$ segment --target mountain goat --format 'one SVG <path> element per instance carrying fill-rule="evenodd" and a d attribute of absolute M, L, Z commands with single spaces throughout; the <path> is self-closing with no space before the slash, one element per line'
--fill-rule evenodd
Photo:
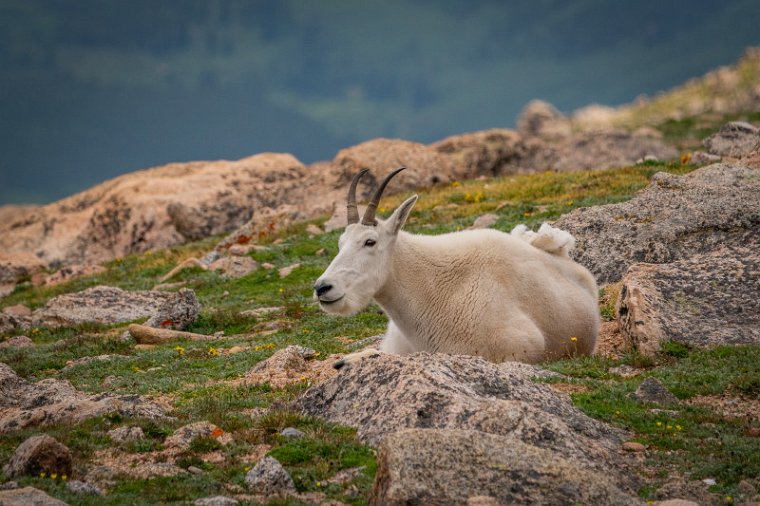
<path fill-rule="evenodd" d="M 481 356 L 493 362 L 510 361 L 535 362 L 577 354 L 593 354 L 600 324 L 596 283 L 589 271 L 569 258 L 568 253 L 575 241 L 569 233 L 544 225 L 535 233 L 520 225 L 509 234 L 490 229 L 470 230 L 434 236 L 414 235 L 401 230 L 418 197 L 414 195 L 402 203 L 386 221 L 376 220 L 375 215 L 382 194 L 389 181 L 404 167 L 388 175 L 379 186 L 360 221 L 356 201 L 356 186 L 367 169 L 361 171 L 352 179 L 347 200 L 348 223 L 339 240 L 339 252 L 313 287 L 321 309 L 328 313 L 347 316 L 361 311 L 374 298 L 390 319 L 380 352 L 400 354 L 422 351 Z M 380 351 L 370 349 L 346 356 L 337 367 Z"/>

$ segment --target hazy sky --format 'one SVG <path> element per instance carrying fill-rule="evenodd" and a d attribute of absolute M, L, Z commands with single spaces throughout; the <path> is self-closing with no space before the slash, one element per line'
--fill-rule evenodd
<path fill-rule="evenodd" d="M 386 1 L 318 0 L 0 0 L 0 202 L 50 202 L 122 173 L 175 161 L 224 158 L 233 159 L 264 151 L 288 151 L 305 162 L 332 158 L 339 149 L 380 135 L 429 143 L 450 134 L 488 128 L 513 126 L 520 109 L 532 98 L 546 99 L 566 111 L 594 102 L 615 105 L 674 86 L 717 66 L 735 62 L 747 46 L 760 44 L 760 2 L 756 0 L 690 1 L 642 0 L 521 1 L 459 0 Z"/>

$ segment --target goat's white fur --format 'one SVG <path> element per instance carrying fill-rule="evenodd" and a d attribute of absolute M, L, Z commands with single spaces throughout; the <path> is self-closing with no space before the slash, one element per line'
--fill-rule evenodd
<path fill-rule="evenodd" d="M 402 203 L 389 219 L 370 226 L 357 223 L 347 226 L 339 241 L 340 252 L 315 285 L 332 287 L 320 294 L 320 306 L 328 313 L 348 315 L 361 311 L 373 298 L 384 310 L 390 319 L 380 352 L 400 354 L 422 351 L 481 356 L 495 362 L 511 360 L 534 362 L 576 354 L 591 354 L 595 349 L 599 326 L 596 283 L 589 271 L 567 256 L 576 241 L 571 234 L 544 224 L 536 233 L 519 224 L 509 235 L 492 229 L 472 230 L 434 236 L 413 235 L 400 230 L 416 200 L 415 196 Z M 343 361 L 348 363 L 378 351 L 370 349 L 347 356 Z"/>

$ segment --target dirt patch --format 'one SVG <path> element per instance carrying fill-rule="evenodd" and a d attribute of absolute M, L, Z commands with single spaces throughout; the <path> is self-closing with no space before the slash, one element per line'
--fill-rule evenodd
<path fill-rule="evenodd" d="M 620 331 L 617 319 L 612 321 L 603 321 L 601 326 L 597 343 L 596 355 L 604 357 L 616 359 L 626 352 L 630 350 L 630 345 Z"/>
<path fill-rule="evenodd" d="M 717 396 L 696 396 L 685 401 L 687 404 L 709 408 L 727 419 L 739 419 L 744 420 L 754 425 L 760 424 L 760 399 L 755 399 L 742 396 L 736 396 L 725 393 L 723 395 Z"/>

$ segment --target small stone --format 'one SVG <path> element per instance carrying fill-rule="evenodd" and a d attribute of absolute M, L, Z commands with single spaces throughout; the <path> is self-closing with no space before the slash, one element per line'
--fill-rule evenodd
<path fill-rule="evenodd" d="M 6 296 L 10 295 L 14 291 L 16 287 L 16 283 L 0 283 L 0 298 L 6 297 Z"/>
<path fill-rule="evenodd" d="M 692 153 L 690 159 L 690 163 L 697 165 L 706 165 L 714 163 L 717 163 L 721 161 L 721 156 L 715 155 L 701 151 L 696 151 Z"/>
<path fill-rule="evenodd" d="M 201 264 L 208 267 L 212 265 L 213 263 L 221 258 L 221 254 L 216 250 L 212 250 L 199 260 Z"/>
<path fill-rule="evenodd" d="M 647 377 L 641 384 L 636 391 L 632 394 L 632 398 L 642 402 L 649 402 L 657 404 L 666 405 L 677 404 L 678 400 L 659 380 L 653 377 Z"/>
<path fill-rule="evenodd" d="M 477 218 L 474 222 L 469 228 L 472 229 L 479 229 L 488 228 L 494 225 L 498 221 L 499 217 L 498 215 L 492 213 L 488 213 Z"/>
<path fill-rule="evenodd" d="M 272 264 L 268 262 L 265 262 L 261 264 L 261 267 L 267 270 L 270 270 L 275 268 L 275 265 Z"/>
<path fill-rule="evenodd" d="M 291 427 L 285 427 L 280 433 L 281 436 L 291 438 L 301 438 L 305 437 L 305 433 L 295 428 Z"/>
<path fill-rule="evenodd" d="M 630 441 L 623 443 L 622 448 L 627 451 L 632 452 L 643 452 L 647 449 L 646 448 L 643 444 L 637 442 Z"/>
<path fill-rule="evenodd" d="M 252 245 L 234 244 L 228 248 L 228 254 L 235 256 L 246 256 L 254 250 Z"/>
<path fill-rule="evenodd" d="M 137 426 L 131 427 L 120 427 L 112 430 L 107 433 L 114 443 L 124 443 L 141 439 L 145 437 L 143 430 Z"/>
<path fill-rule="evenodd" d="M 296 263 L 289 266 L 281 268 L 278 272 L 280 277 L 280 278 L 284 278 L 288 276 L 296 269 L 301 265 L 300 263 Z"/>
<path fill-rule="evenodd" d="M 189 466 L 187 469 L 188 472 L 195 475 L 199 475 L 204 473 L 205 472 L 201 469 L 195 466 Z"/>
<path fill-rule="evenodd" d="M 0 349 L 7 348 L 27 348 L 33 346 L 33 341 L 29 337 L 25 336 L 14 336 L 0 343 Z"/>
<path fill-rule="evenodd" d="M 700 506 L 699 503 L 689 500 L 681 499 L 675 498 L 677 499 L 671 499 L 654 503 L 657 506 Z"/>
<path fill-rule="evenodd" d="M 0 490 L 8 490 L 15 489 L 19 487 L 18 482 L 14 481 L 10 481 L 0 484 Z"/>
<path fill-rule="evenodd" d="M 326 248 L 321 248 L 315 252 L 315 255 L 318 256 L 323 256 L 325 255 L 327 251 Z"/>
<path fill-rule="evenodd" d="M 28 486 L 23 488 L 18 488 L 10 490 L 0 491 L 0 505 L 5 506 L 68 506 L 67 503 L 54 498 L 42 491 L 33 487 Z"/>
<path fill-rule="evenodd" d="M 175 430 L 173 434 L 166 439 L 164 443 L 167 448 L 172 448 L 187 449 L 195 438 L 200 437 L 213 437 L 222 444 L 228 444 L 231 440 L 231 436 L 226 433 L 220 428 L 213 424 L 207 421 L 200 421 L 183 426 Z"/>
<path fill-rule="evenodd" d="M 215 496 L 211 497 L 198 499 L 193 503 L 196 506 L 235 506 L 240 503 L 235 499 L 224 496 Z"/>
<path fill-rule="evenodd" d="M 717 482 L 715 479 L 711 478 L 706 478 L 702 480 L 701 481 L 709 486 L 712 486 L 717 484 Z"/>
<path fill-rule="evenodd" d="M 267 496 L 282 495 L 297 492 L 292 478 L 277 460 L 269 456 L 265 456 L 255 467 L 246 474 L 245 481 L 249 488 L 254 493 Z"/>
<path fill-rule="evenodd" d="M 659 158 L 655 156 L 651 155 L 647 155 L 634 162 L 638 165 L 639 164 L 650 162 L 658 162 Z"/>
<path fill-rule="evenodd" d="M 256 271 L 259 267 L 259 263 L 247 256 L 230 256 L 221 258 L 209 265 L 209 270 L 220 271 L 224 277 L 235 279 L 246 276 Z"/>
<path fill-rule="evenodd" d="M 18 305 L 8 306 L 2 309 L 2 313 L 9 314 L 15 316 L 27 316 L 31 315 L 32 311 L 26 306 L 22 304 L 16 304 Z"/>
<path fill-rule="evenodd" d="M 262 307 L 254 309 L 241 311 L 240 314 L 241 316 L 252 317 L 259 317 L 267 315 L 273 313 L 278 312 L 283 310 L 283 307 L 279 306 L 272 306 L 268 307 Z"/>
<path fill-rule="evenodd" d="M 306 229 L 306 232 L 311 235 L 320 235 L 324 233 L 324 231 L 318 226 L 314 224 L 309 224 Z"/>
<path fill-rule="evenodd" d="M 212 335 L 217 338 L 221 338 L 225 336 L 225 334 L 224 330 L 223 330 L 216 332 Z"/>
<path fill-rule="evenodd" d="M 94 495 L 103 496 L 104 494 L 103 490 L 96 486 L 89 483 L 77 480 L 72 480 L 67 483 L 68 490 L 74 493 L 82 495 Z"/>
<path fill-rule="evenodd" d="M 4 469 L 5 474 L 11 477 L 28 475 L 37 477 L 40 473 L 64 475 L 70 475 L 72 467 L 72 458 L 70 450 L 51 436 L 45 435 L 31 436 L 19 446 Z"/>
<path fill-rule="evenodd" d="M 745 480 L 741 480 L 738 484 L 738 488 L 743 492 L 747 494 L 755 494 L 757 491 L 755 487 L 749 481 Z"/>

